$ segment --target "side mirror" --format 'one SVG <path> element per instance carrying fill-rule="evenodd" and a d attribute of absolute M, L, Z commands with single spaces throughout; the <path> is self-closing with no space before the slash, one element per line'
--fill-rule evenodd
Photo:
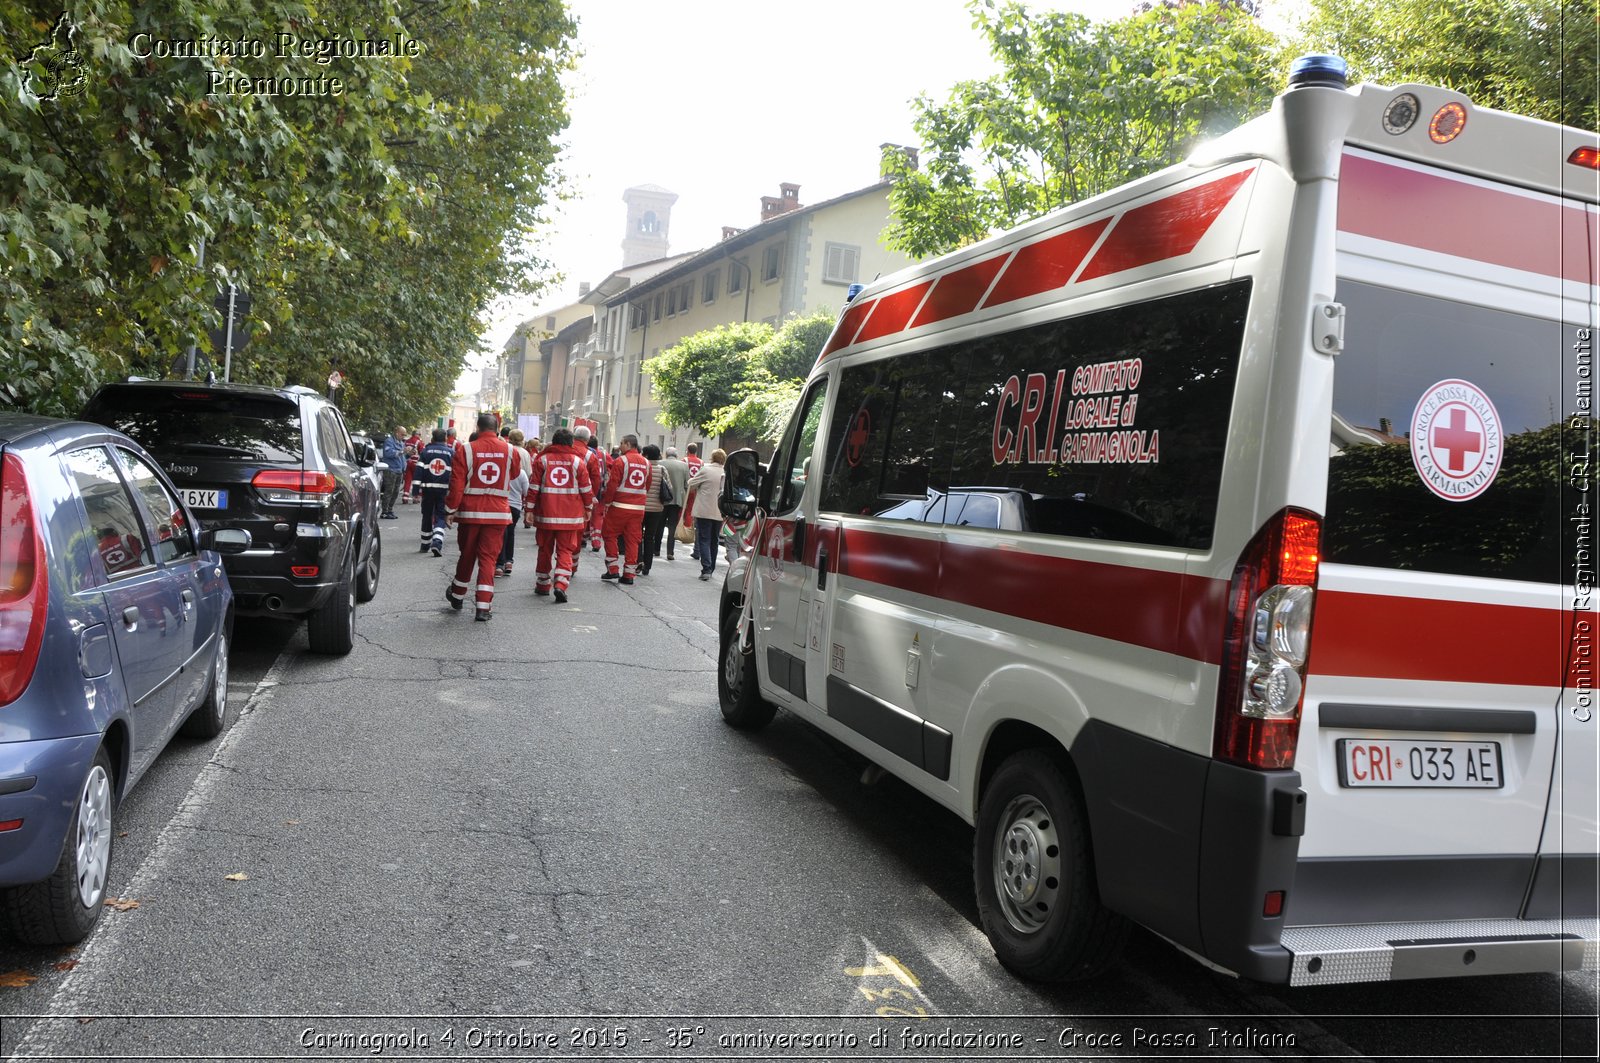
<path fill-rule="evenodd" d="M 212 549 L 221 554 L 239 554 L 248 549 L 253 542 L 250 532 L 240 529 L 223 528 L 203 531 L 200 538 L 202 549 Z"/>
<path fill-rule="evenodd" d="M 370 442 L 362 442 L 357 444 L 357 454 L 358 464 L 364 468 L 370 468 L 376 465 L 378 461 L 378 452 L 376 446 Z"/>
<path fill-rule="evenodd" d="M 747 448 L 727 456 L 719 504 L 723 516 L 736 526 L 749 521 L 755 514 L 761 485 L 762 467 L 756 451 Z"/>

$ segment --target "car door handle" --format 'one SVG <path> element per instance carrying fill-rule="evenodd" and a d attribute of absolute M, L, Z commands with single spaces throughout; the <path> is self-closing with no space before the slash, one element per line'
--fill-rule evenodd
<path fill-rule="evenodd" d="M 136 630 L 140 617 L 140 609 L 136 606 L 131 606 L 124 609 L 122 614 L 122 618 L 125 628 L 130 631 Z"/>
<path fill-rule="evenodd" d="M 829 554 L 826 545 L 821 545 L 818 550 L 817 561 L 817 590 L 825 590 L 826 586 L 829 563 Z"/>
<path fill-rule="evenodd" d="M 193 590 L 189 588 L 183 588 L 180 592 L 180 596 L 182 603 L 182 609 L 185 616 L 188 616 L 194 607 L 195 595 Z"/>

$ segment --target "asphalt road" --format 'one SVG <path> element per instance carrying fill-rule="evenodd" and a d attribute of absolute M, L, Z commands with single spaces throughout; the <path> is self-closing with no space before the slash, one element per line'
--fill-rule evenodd
<path fill-rule="evenodd" d="M 1036 987 L 1000 969 L 978 926 L 971 886 L 971 829 L 894 779 L 864 785 L 860 763 L 785 713 L 756 737 L 727 729 L 715 707 L 715 582 L 702 583 L 683 555 L 628 590 L 600 582 L 596 556 L 586 553 L 569 606 L 532 597 L 531 536 L 514 579 L 501 583 L 494 623 L 477 625 L 442 602 L 451 560 L 412 553 L 412 510 L 401 521 L 385 524 L 387 566 L 377 599 L 359 610 L 357 649 L 345 660 L 312 657 L 294 624 L 240 622 L 230 678 L 244 715 L 220 742 L 175 744 L 120 809 L 111 894 L 121 901 L 84 945 L 63 951 L 0 946 L 0 1052 L 7 1058 L 1090 1058 L 1594 1058 L 1597 992 L 1593 973 L 1297 990 L 1258 986 L 1210 971 L 1155 937 L 1137 932 L 1116 971 L 1088 986 Z"/>

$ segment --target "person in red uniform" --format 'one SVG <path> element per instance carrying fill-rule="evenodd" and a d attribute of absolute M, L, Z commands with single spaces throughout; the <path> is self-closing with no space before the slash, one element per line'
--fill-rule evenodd
<path fill-rule="evenodd" d="M 413 429 L 410 437 L 406 440 L 404 453 L 406 460 L 401 497 L 403 503 L 420 502 L 419 489 L 414 478 L 415 471 L 424 442 L 418 429 Z"/>
<path fill-rule="evenodd" d="M 553 592 L 556 603 L 565 603 L 577 556 L 582 547 L 582 536 L 592 514 L 594 495 L 585 460 L 573 447 L 573 433 L 565 428 L 556 430 L 550 443 L 533 461 L 525 497 L 524 524 L 536 527 L 537 558 L 534 594 L 543 596 Z"/>
<path fill-rule="evenodd" d="M 592 550 L 598 551 L 605 511 L 604 506 L 599 500 L 606 485 L 606 476 L 608 469 L 608 460 L 592 443 L 592 433 L 586 425 L 579 425 L 572 431 L 574 449 L 585 461 L 592 487 L 596 495 L 597 501 L 591 521 L 586 531 Z"/>
<path fill-rule="evenodd" d="M 607 571 L 601 578 L 608 580 L 617 580 L 624 585 L 633 585 L 638 565 L 638 554 L 643 535 L 643 523 L 646 497 L 651 478 L 650 462 L 639 452 L 637 437 L 630 434 L 621 438 L 621 454 L 613 461 L 604 498 L 606 508 L 603 538 L 605 543 Z M 625 557 L 618 556 L 619 538 Z M 619 574 L 619 561 L 624 564 Z"/>
<path fill-rule="evenodd" d="M 475 588 L 475 620 L 486 621 L 491 618 L 494 589 L 494 571 L 505 531 L 511 522 L 508 483 L 522 472 L 525 452 L 497 436 L 494 415 L 485 414 L 478 416 L 478 432 L 472 440 L 456 445 L 446 506 L 445 522 L 459 524 L 458 542 L 461 551 L 453 583 L 447 591 L 447 600 L 453 609 L 461 610 L 467 590 Z M 476 568 L 476 585 L 471 581 Z"/>

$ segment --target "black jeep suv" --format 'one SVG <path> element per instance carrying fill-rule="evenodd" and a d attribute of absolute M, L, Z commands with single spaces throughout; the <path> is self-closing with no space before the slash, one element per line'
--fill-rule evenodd
<path fill-rule="evenodd" d="M 370 444 L 354 445 L 339 410 L 313 390 L 298 385 L 279 388 L 173 381 L 132 381 L 102 386 L 81 416 L 132 436 L 162 464 L 187 502 L 207 528 L 238 528 L 251 533 L 251 548 L 223 559 L 240 615 L 306 616 L 312 652 L 344 655 L 352 648 L 355 605 L 376 595 L 381 561 L 378 493 L 367 471 L 378 459 Z"/>

